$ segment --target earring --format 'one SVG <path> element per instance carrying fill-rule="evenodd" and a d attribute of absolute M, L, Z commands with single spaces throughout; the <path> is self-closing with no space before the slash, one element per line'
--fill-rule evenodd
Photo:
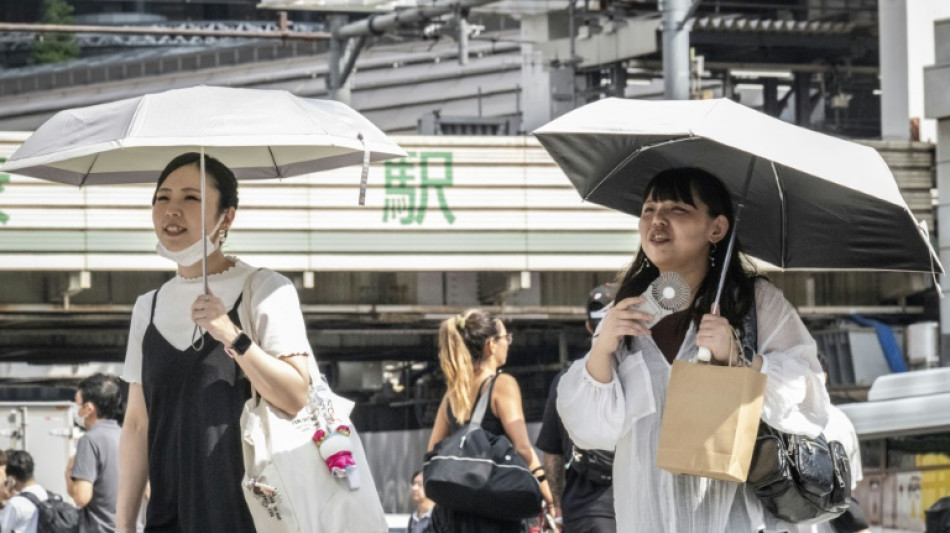
<path fill-rule="evenodd" d="M 709 259 L 710 259 L 710 268 L 715 268 L 716 264 L 715 259 L 715 253 L 717 249 L 717 243 L 713 242 L 711 247 Z"/>
<path fill-rule="evenodd" d="M 644 258 L 643 263 L 644 268 L 650 268 L 651 266 L 650 260 L 644 254 Z"/>

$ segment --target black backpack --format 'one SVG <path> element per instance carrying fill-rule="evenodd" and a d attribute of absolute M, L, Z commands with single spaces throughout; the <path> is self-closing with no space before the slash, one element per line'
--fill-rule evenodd
<path fill-rule="evenodd" d="M 80 533 L 81 509 L 73 506 L 66 502 L 58 495 L 48 491 L 48 497 L 46 501 L 40 501 L 36 495 L 28 492 L 21 492 L 18 496 L 26 497 L 38 510 L 38 522 L 37 533 Z"/>

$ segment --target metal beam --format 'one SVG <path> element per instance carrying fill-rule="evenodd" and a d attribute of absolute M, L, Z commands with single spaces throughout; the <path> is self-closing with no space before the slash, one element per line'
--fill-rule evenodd
<path fill-rule="evenodd" d="M 851 74 L 867 74 L 871 75 L 878 74 L 880 70 L 878 66 L 850 66 L 845 69 L 839 66 L 815 63 L 802 64 L 798 63 L 759 63 L 751 62 L 707 61 L 703 64 L 708 71 L 737 70 L 767 70 L 812 73 L 825 73 L 845 70 Z M 658 70 L 663 66 L 660 60 L 631 59 L 626 62 L 629 68 L 640 68 L 652 70 Z"/>
<path fill-rule="evenodd" d="M 379 35 L 399 25 L 408 24 L 454 12 L 458 10 L 481 6 L 490 3 L 496 0 L 436 0 L 433 5 L 402 10 L 383 15 L 374 15 L 360 21 L 349 24 L 333 32 L 333 37 L 341 40 L 366 35 Z"/>
<path fill-rule="evenodd" d="M 693 1 L 686 14 L 684 18 L 680 22 L 678 28 L 681 31 L 686 25 L 694 16 L 700 5 L 703 0 L 693 0 Z"/>
<path fill-rule="evenodd" d="M 287 30 L 273 31 L 217 30 L 156 27 L 106 26 L 81 25 L 31 24 L 9 23 L 0 23 L 0 32 L 60 33 L 91 33 L 137 35 L 153 35 L 244 38 L 253 39 L 276 39 L 318 41 L 331 39 L 331 34 L 327 32 L 295 32 Z"/>

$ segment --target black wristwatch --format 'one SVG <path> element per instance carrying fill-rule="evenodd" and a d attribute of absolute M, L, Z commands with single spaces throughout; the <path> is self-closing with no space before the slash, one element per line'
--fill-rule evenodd
<path fill-rule="evenodd" d="M 253 343 L 251 339 L 242 329 L 233 342 L 229 350 L 239 356 L 243 356 Z"/>

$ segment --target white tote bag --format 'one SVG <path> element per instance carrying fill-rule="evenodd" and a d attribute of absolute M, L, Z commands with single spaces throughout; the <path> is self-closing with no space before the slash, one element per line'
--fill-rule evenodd
<path fill-rule="evenodd" d="M 245 473 L 242 489 L 258 533 L 386 533 L 388 529 L 383 511 L 360 439 L 348 417 L 354 403 L 332 393 L 320 374 L 313 357 L 308 356 L 308 367 L 311 383 L 309 404 L 293 418 L 271 405 L 252 390 L 252 397 L 245 405 L 240 422 L 242 433 Z M 351 452 L 353 463 L 344 477 L 337 477 L 332 474 L 320 450 L 326 455 L 333 451 L 344 450 Z M 252 274 L 245 283 L 242 304 L 239 309 L 242 326 L 252 339 L 257 340 L 253 327 L 250 293 Z M 322 437 L 320 448 L 314 440 L 315 434 Z"/>

